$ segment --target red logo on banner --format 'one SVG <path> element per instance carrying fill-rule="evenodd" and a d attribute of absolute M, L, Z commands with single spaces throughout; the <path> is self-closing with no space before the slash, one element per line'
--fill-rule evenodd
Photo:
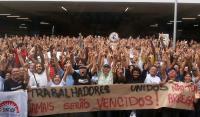
<path fill-rule="evenodd" d="M 15 113 L 19 113 L 19 109 L 17 104 L 15 102 L 11 101 L 4 101 L 0 103 L 0 112 L 8 112 Z"/>

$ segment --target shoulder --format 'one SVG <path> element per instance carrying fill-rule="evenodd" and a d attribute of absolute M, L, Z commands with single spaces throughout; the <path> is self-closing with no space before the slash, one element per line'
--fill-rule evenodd
<path fill-rule="evenodd" d="M 4 84 L 7 84 L 12 82 L 12 80 L 10 79 L 8 79 L 4 81 Z"/>

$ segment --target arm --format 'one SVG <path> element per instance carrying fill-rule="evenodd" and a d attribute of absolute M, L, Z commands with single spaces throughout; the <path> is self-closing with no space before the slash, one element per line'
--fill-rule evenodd
<path fill-rule="evenodd" d="M 66 82 L 67 76 L 69 73 L 69 69 L 66 69 L 64 74 L 63 78 L 62 78 L 64 82 Z"/>
<path fill-rule="evenodd" d="M 29 80 L 28 70 L 25 66 L 24 69 L 24 75 L 23 75 L 24 77 L 24 81 L 23 82 L 25 86 L 24 88 L 27 89 L 28 87 L 27 88 L 30 78 Z"/>
<path fill-rule="evenodd" d="M 7 54 L 3 53 L 0 60 L 0 69 L 1 71 L 5 71 L 7 69 L 8 61 L 6 59 L 6 55 Z"/>
<path fill-rule="evenodd" d="M 21 55 L 21 49 L 17 49 L 17 53 L 19 60 L 19 61 L 21 65 L 21 66 L 25 66 L 25 64 L 24 60 Z"/>
<path fill-rule="evenodd" d="M 152 59 L 154 59 L 152 64 L 154 64 L 155 60 L 156 54 L 155 48 L 152 41 L 150 41 L 151 48 L 153 55 L 154 58 Z"/>
<path fill-rule="evenodd" d="M 161 68 L 161 75 L 162 79 L 161 83 L 166 83 L 167 79 L 166 69 L 167 67 L 167 62 L 165 61 L 163 61 L 163 64 Z"/>
<path fill-rule="evenodd" d="M 48 58 L 47 51 L 45 53 L 44 60 L 45 58 L 45 63 L 43 64 L 45 69 L 48 82 L 50 81 L 49 72 L 48 62 Z"/>
<path fill-rule="evenodd" d="M 103 52 L 100 52 L 97 60 L 97 65 L 99 66 L 97 66 L 99 70 L 100 70 L 103 64 Z"/>
<path fill-rule="evenodd" d="M 28 55 L 30 55 L 28 57 L 33 63 L 37 63 L 37 59 L 35 59 L 35 55 L 36 57 L 35 53 L 36 55 L 35 48 L 34 46 L 30 51 Z"/>
<path fill-rule="evenodd" d="M 97 66 L 96 62 L 98 55 L 96 52 L 94 56 L 93 55 L 92 64 L 91 72 L 93 75 L 96 71 L 97 73 Z"/>

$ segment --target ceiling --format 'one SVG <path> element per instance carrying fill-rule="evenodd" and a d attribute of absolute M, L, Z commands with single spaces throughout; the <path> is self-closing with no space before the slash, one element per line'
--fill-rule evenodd
<path fill-rule="evenodd" d="M 149 30 L 149 26 L 157 23 L 159 27 L 157 29 L 165 31 L 172 31 L 174 25 L 169 25 L 166 23 L 173 19 L 173 15 L 174 5 L 171 3 L 113 3 L 105 2 L 107 3 L 99 2 L 18 2 L 0 1 L 0 14 L 7 13 L 14 15 L 18 15 L 21 17 L 27 17 L 31 20 L 16 20 L 16 18 L 8 18 L 4 16 L 0 16 L 0 27 L 6 27 L 3 29 L 0 28 L 0 31 L 4 31 L 13 30 L 23 23 L 28 27 L 27 31 L 33 33 L 40 32 L 46 32 L 50 33 L 53 25 L 55 26 L 55 31 L 59 34 L 78 34 L 78 32 L 83 32 L 86 34 L 108 34 L 113 31 L 123 32 L 121 33 L 127 34 L 131 32 L 136 32 L 140 33 L 144 31 Z M 197 15 L 200 14 L 200 4 L 178 4 L 178 20 L 181 20 L 182 17 L 194 17 L 198 19 L 194 20 L 184 21 L 182 23 L 178 23 L 178 27 L 188 29 L 194 28 L 193 25 L 199 23 L 200 19 Z M 49 25 L 40 25 L 41 20 L 42 21 L 50 23 Z M 68 12 L 64 11 L 61 6 L 65 7 Z M 127 13 L 124 11 L 128 7 Z"/>

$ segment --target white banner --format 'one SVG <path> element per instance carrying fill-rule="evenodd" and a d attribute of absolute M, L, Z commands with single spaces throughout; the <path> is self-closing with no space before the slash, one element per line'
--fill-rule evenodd
<path fill-rule="evenodd" d="M 15 91 L 11 92 L 0 92 L 0 117 L 25 117 L 29 116 L 27 114 L 28 109 L 27 111 L 27 100 L 28 102 L 27 92 L 25 91 Z"/>

